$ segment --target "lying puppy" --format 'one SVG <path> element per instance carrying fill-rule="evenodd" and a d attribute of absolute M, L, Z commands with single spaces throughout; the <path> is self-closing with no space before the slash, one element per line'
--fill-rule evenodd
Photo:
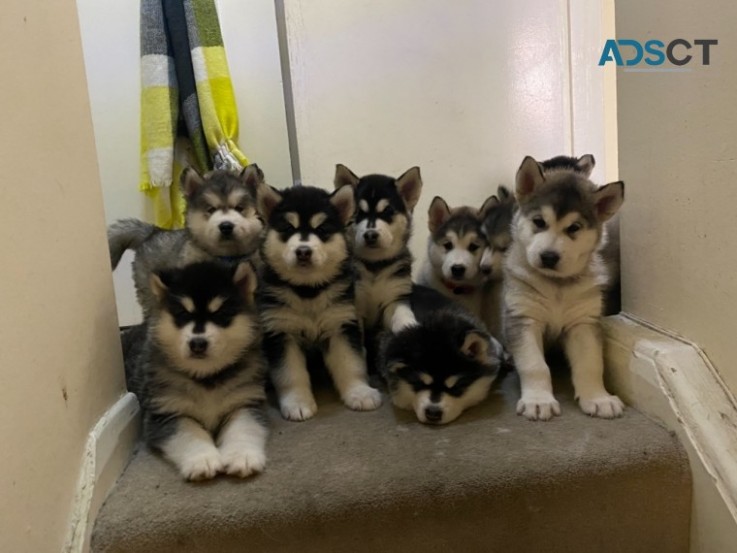
<path fill-rule="evenodd" d="M 113 270 L 117 265 L 126 249 L 135 249 L 136 255 L 133 264 L 133 272 L 137 296 L 145 317 L 149 315 L 158 303 L 149 286 L 149 278 L 155 271 L 185 266 L 196 261 L 217 260 L 232 264 L 248 259 L 256 252 L 263 226 L 257 214 L 254 199 L 249 189 L 263 181 L 263 174 L 256 164 L 251 164 L 239 175 L 220 170 L 213 171 L 202 177 L 192 169 L 186 169 L 181 175 L 181 186 L 187 202 L 186 228 L 179 230 L 165 230 L 136 219 L 124 219 L 112 224 L 108 230 L 108 241 Z"/>
<path fill-rule="evenodd" d="M 139 398 L 143 414 L 143 438 L 150 447 L 160 452 L 175 465 L 185 480 L 210 479 L 220 472 L 243 478 L 264 469 L 266 440 L 264 379 L 265 365 L 261 349 L 261 338 L 254 300 L 256 276 L 249 263 L 243 263 L 231 268 L 216 262 L 200 262 L 178 269 L 154 273 L 150 280 L 151 292 L 157 303 L 146 323 L 146 337 L 134 361 L 126 360 L 129 387 Z"/>
<path fill-rule="evenodd" d="M 463 307 L 430 288 L 414 285 L 410 302 L 420 325 L 406 328 L 397 334 L 386 333 L 382 336 L 379 355 L 380 370 L 387 381 L 393 403 L 399 408 L 413 410 L 421 423 L 446 424 L 456 419 L 466 409 L 484 400 L 499 371 L 503 356 L 501 344 L 488 334 L 481 323 Z"/>
<path fill-rule="evenodd" d="M 277 393 L 282 414 L 288 420 L 305 420 L 316 414 L 317 406 L 312 392 L 305 354 L 313 349 L 319 351 L 343 401 L 350 409 L 369 410 L 378 408 L 381 403 L 381 393 L 368 385 L 362 333 L 355 307 L 353 262 L 345 233 L 345 226 L 354 214 L 354 192 L 350 186 L 341 187 L 331 195 L 319 188 L 303 186 L 278 191 L 263 183 L 257 189 L 258 210 L 268 224 L 261 251 L 263 265 L 259 293 L 259 303 L 264 331 L 264 347 L 268 361 L 271 378 Z"/>
<path fill-rule="evenodd" d="M 513 241 L 504 261 L 504 321 L 506 344 L 514 358 L 521 384 L 521 397 L 517 406 L 518 413 L 532 420 L 546 420 L 560 413 L 559 405 L 553 396 L 550 372 L 544 357 L 544 346 L 552 342 L 560 342 L 570 362 L 575 393 L 582 410 L 589 415 L 610 418 L 621 416 L 623 403 L 605 390 L 603 382 L 603 358 L 600 319 L 602 308 L 602 291 L 606 284 L 606 269 L 598 251 L 602 238 L 604 223 L 615 214 L 623 202 L 624 184 L 617 181 L 598 188 L 582 172 L 567 170 L 549 171 L 528 155 L 518 170 L 516 180 L 516 195 L 519 207 L 512 224 Z"/>

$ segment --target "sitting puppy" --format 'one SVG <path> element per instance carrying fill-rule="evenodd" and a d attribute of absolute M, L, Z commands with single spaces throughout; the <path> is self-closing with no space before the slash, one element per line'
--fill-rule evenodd
<path fill-rule="evenodd" d="M 463 307 L 430 288 L 414 285 L 410 302 L 420 325 L 406 328 L 397 334 L 386 333 L 382 336 L 379 357 L 380 370 L 387 381 L 393 403 L 399 408 L 413 410 L 421 423 L 445 424 L 454 420 L 466 409 L 484 400 L 499 371 L 503 353 L 501 345 L 486 332 L 482 324 Z"/>
<path fill-rule="evenodd" d="M 412 285 L 411 276 L 412 257 L 408 245 L 412 229 L 412 212 L 420 196 L 422 185 L 419 168 L 414 166 L 397 179 L 377 174 L 358 177 L 344 165 L 337 164 L 334 183 L 337 189 L 347 184 L 354 188 L 357 207 L 353 227 L 353 252 L 357 267 L 356 300 L 357 311 L 367 333 L 387 328 L 395 333 L 417 323 L 409 305 L 409 297 Z"/>
<path fill-rule="evenodd" d="M 181 186 L 187 202 L 186 228 L 179 230 L 165 230 L 136 219 L 124 219 L 112 224 L 108 230 L 108 240 L 113 270 L 117 266 L 125 250 L 134 249 L 136 253 L 133 265 L 133 272 L 137 297 L 146 318 L 158 304 L 149 286 L 150 275 L 159 270 L 180 267 L 197 261 L 218 260 L 233 264 L 250 258 L 257 250 L 263 226 L 256 212 L 255 203 L 249 189 L 263 180 L 263 174 L 254 163 L 245 168 L 239 176 L 223 170 L 213 171 L 202 177 L 192 169 L 186 169 L 181 175 Z"/>
<path fill-rule="evenodd" d="M 288 420 L 304 420 L 313 416 L 317 409 L 311 386 L 305 355 L 309 350 L 318 350 L 323 354 L 324 362 L 343 401 L 349 408 L 357 410 L 377 409 L 381 403 L 381 393 L 368 385 L 362 333 L 355 307 L 353 262 L 345 233 L 345 226 L 354 214 L 354 192 L 350 186 L 341 187 L 330 195 L 322 189 L 307 186 L 293 187 L 278 191 L 263 183 L 256 192 L 259 212 L 267 222 L 267 230 L 261 249 L 263 267 L 259 293 L 259 303 L 264 331 L 264 346 L 269 366 L 271 378 L 277 393 L 282 414 Z"/>
<path fill-rule="evenodd" d="M 150 447 L 163 453 L 187 480 L 209 479 L 221 472 L 243 478 L 264 469 L 266 430 L 264 407 L 265 398 L 264 383 L 265 363 L 262 355 L 260 333 L 254 298 L 256 276 L 249 263 L 242 263 L 232 268 L 216 262 L 200 262 L 178 269 L 154 273 L 150 280 L 151 292 L 157 303 L 145 325 L 146 337 L 134 361 L 126 360 L 129 389 L 139 397 L 143 415 L 143 438 Z"/>
<path fill-rule="evenodd" d="M 451 209 L 442 197 L 436 196 L 431 203 L 428 214 L 428 226 L 430 233 L 426 258 L 418 276 L 418 283 L 431 288 L 460 303 L 477 317 L 481 317 L 484 278 L 480 270 L 480 260 L 487 246 L 486 239 L 477 208 L 463 206 Z"/>
<path fill-rule="evenodd" d="M 602 237 L 602 227 L 617 211 L 623 202 L 624 184 L 617 181 L 598 188 L 582 172 L 566 170 L 549 171 L 528 155 L 519 168 L 516 179 L 516 195 L 519 207 L 512 224 L 513 242 L 504 260 L 505 300 L 504 320 L 506 344 L 514 358 L 521 384 L 521 397 L 517 406 L 518 413 L 532 420 L 546 420 L 560 413 L 559 405 L 553 396 L 550 372 L 544 357 L 544 345 L 554 341 L 560 341 L 571 365 L 574 388 L 581 409 L 589 415 L 610 418 L 621 416 L 623 403 L 605 390 L 603 382 L 603 359 L 600 320 L 602 309 L 602 291 L 606 284 L 606 271 L 598 250 Z"/>
<path fill-rule="evenodd" d="M 480 211 L 481 225 L 487 241 L 487 246 L 480 260 L 480 269 L 484 279 L 482 304 L 481 309 L 482 319 L 491 333 L 496 336 L 502 336 L 502 318 L 503 259 L 512 242 L 511 229 L 511 224 L 517 205 L 515 198 L 505 186 L 499 185 L 497 194 L 486 200 Z"/>

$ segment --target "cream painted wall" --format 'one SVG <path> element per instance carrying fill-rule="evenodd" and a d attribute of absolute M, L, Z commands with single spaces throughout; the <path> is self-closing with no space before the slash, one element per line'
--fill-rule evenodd
<path fill-rule="evenodd" d="M 126 216 L 152 221 L 151 208 L 144 195 L 138 191 L 140 137 L 139 2 L 124 2 L 113 0 L 77 0 L 93 120 L 105 206 L 106 221 L 110 223 Z M 259 164 L 271 183 L 286 185 L 292 182 L 274 5 L 273 0 L 218 0 L 217 4 L 239 115 L 241 148 L 250 160 Z M 140 322 L 141 314 L 135 298 L 130 267 L 133 256 L 129 252 L 123 259 L 114 275 L 118 312 L 121 326 Z"/>
<path fill-rule="evenodd" d="M 413 250 L 422 259 L 427 235 L 426 212 L 433 195 L 442 195 L 451 205 L 470 204 L 479 206 L 502 182 L 512 186 L 514 174 L 524 156 L 530 154 L 543 158 L 571 151 L 571 108 L 568 23 L 566 3 L 535 0 L 502 3 L 478 0 L 456 3 L 439 0 L 292 0 L 285 3 L 302 179 L 303 183 L 331 187 L 336 162 L 344 163 L 359 174 L 381 172 L 397 175 L 413 165 L 420 165 L 425 188 L 417 209 Z"/>
<path fill-rule="evenodd" d="M 629 0 L 616 1 L 617 36 L 660 40 L 718 38 L 719 46 L 712 47 L 711 66 L 689 63 L 690 73 L 633 73 L 620 70 L 618 77 L 619 157 L 621 178 L 627 183 L 627 196 L 622 215 L 623 310 L 693 340 L 703 348 L 733 393 L 737 393 L 737 344 L 734 333 L 737 304 L 737 257 L 734 243 L 737 197 L 737 110 L 733 109 L 737 92 L 737 49 L 734 38 L 734 23 L 737 19 L 737 3 L 721 0 L 705 4 L 681 2 L 660 5 Z"/>
<path fill-rule="evenodd" d="M 106 409 L 123 393 L 123 373 L 113 293 L 106 252 L 102 201 L 75 4 L 73 0 L 5 0 L 0 21 L 0 68 L 4 77 L 0 86 L 0 103 L 4 106 L 0 140 L 0 161 L 3 167 L 3 202 L 0 209 L 0 258 L 3 267 L 0 294 L 0 438 L 5 445 L 0 452 L 0 552 L 33 553 L 60 551 L 68 529 L 69 515 L 87 433 Z"/>

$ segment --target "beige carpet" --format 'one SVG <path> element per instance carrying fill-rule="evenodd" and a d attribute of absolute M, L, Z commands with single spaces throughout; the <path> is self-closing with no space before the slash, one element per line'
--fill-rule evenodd
<path fill-rule="evenodd" d="M 688 552 L 691 485 L 687 459 L 672 435 L 630 408 L 623 419 L 609 421 L 583 416 L 572 401 L 570 389 L 558 393 L 564 414 L 549 423 L 531 423 L 513 413 L 517 394 L 516 375 L 510 374 L 488 400 L 446 427 L 427 427 L 416 422 L 412 413 L 395 411 L 388 403 L 373 413 L 353 413 L 342 407 L 331 393 L 322 394 L 317 418 L 303 423 L 284 422 L 273 409 L 267 472 L 253 479 L 242 481 L 221 477 L 207 484 L 186 484 L 169 465 L 143 448 L 137 453 L 101 511 L 95 525 L 92 548 L 94 553 L 275 552 L 543 552 L 548 553 Z"/>

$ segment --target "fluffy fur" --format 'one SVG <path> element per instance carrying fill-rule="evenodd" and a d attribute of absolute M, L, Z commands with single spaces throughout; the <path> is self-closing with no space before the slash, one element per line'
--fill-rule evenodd
<path fill-rule="evenodd" d="M 263 407 L 265 398 L 264 381 L 265 364 L 261 348 L 261 337 L 255 306 L 256 275 L 248 262 L 231 267 L 215 262 L 200 262 L 178 269 L 154 273 L 150 280 L 151 292 L 157 303 L 145 325 L 145 340 L 131 363 L 127 362 L 129 388 L 138 395 L 143 411 L 143 437 L 150 447 L 160 452 L 175 465 L 185 480 L 210 479 L 220 472 L 243 477 L 264 470 L 267 431 Z"/>
<path fill-rule="evenodd" d="M 408 247 L 412 226 L 412 212 L 420 197 L 422 183 L 419 167 L 413 167 L 397 178 L 375 174 L 359 177 L 343 165 L 337 164 L 334 182 L 337 189 L 346 184 L 354 189 L 357 209 L 351 230 L 354 256 L 357 271 L 356 296 L 357 311 L 367 332 L 388 329 L 396 332 L 417 323 L 409 305 L 409 296 L 411 292 L 411 267 L 413 259 Z"/>
<path fill-rule="evenodd" d="M 517 412 L 532 420 L 547 420 L 561 411 L 553 395 L 550 374 L 544 355 L 545 345 L 560 342 L 570 362 L 576 396 L 583 411 L 593 416 L 612 418 L 622 414 L 623 405 L 619 398 L 608 393 L 603 385 L 603 362 L 600 320 L 602 305 L 602 289 L 606 283 L 606 274 L 598 250 L 602 237 L 602 225 L 617 212 L 622 203 L 624 186 L 620 181 L 597 188 L 582 172 L 568 170 L 548 171 L 531 157 L 526 157 L 518 171 L 516 181 L 516 194 L 519 207 L 512 224 L 513 243 L 504 261 L 505 299 L 504 323 L 507 345 L 514 358 L 521 384 L 521 397 L 517 406 Z"/>
<path fill-rule="evenodd" d="M 433 289 L 421 286 L 414 286 L 410 302 L 420 325 L 407 328 L 395 335 L 386 332 L 382 339 L 379 358 L 381 371 L 388 383 L 393 403 L 399 408 L 414 411 L 420 423 L 445 424 L 454 420 L 466 409 L 484 400 L 499 370 L 503 353 L 501 345 L 486 332 L 482 323 L 459 304 L 448 299 Z"/>
<path fill-rule="evenodd" d="M 368 410 L 377 408 L 381 402 L 381 393 L 368 385 L 361 330 L 354 302 L 354 273 L 350 250 L 345 234 L 345 226 L 353 215 L 355 206 L 353 189 L 349 186 L 341 187 L 331 195 L 322 189 L 304 186 L 278 191 L 263 183 L 257 190 L 258 209 L 268 224 L 261 250 L 263 269 L 259 292 L 259 302 L 265 335 L 264 345 L 272 381 L 276 390 L 282 414 L 288 420 L 304 420 L 313 416 L 317 410 L 306 362 L 306 353 L 316 350 L 322 353 L 325 364 L 344 403 L 351 409 Z"/>
<path fill-rule="evenodd" d="M 488 243 L 482 228 L 479 212 L 476 208 L 464 206 L 451 209 L 442 197 L 436 196 L 431 203 L 428 214 L 428 226 L 430 233 L 428 241 L 427 256 L 418 274 L 418 282 L 438 291 L 447 297 L 459 302 L 476 316 L 481 317 L 484 278 L 480 270 L 480 262 Z"/>
<path fill-rule="evenodd" d="M 149 285 L 150 275 L 157 271 L 184 266 L 193 262 L 218 259 L 227 263 L 233 263 L 250 258 L 257 250 L 260 236 L 263 226 L 257 214 L 255 202 L 250 190 L 263 180 L 263 174 L 255 164 L 248 166 L 240 175 L 218 170 L 209 173 L 202 177 L 191 168 L 182 172 L 181 183 L 187 203 L 186 228 L 181 230 L 165 230 L 135 219 L 120 220 L 109 227 L 108 238 L 112 267 L 116 267 L 126 249 L 135 249 L 136 255 L 133 264 L 133 272 L 137 296 L 146 317 L 157 306 Z"/>

